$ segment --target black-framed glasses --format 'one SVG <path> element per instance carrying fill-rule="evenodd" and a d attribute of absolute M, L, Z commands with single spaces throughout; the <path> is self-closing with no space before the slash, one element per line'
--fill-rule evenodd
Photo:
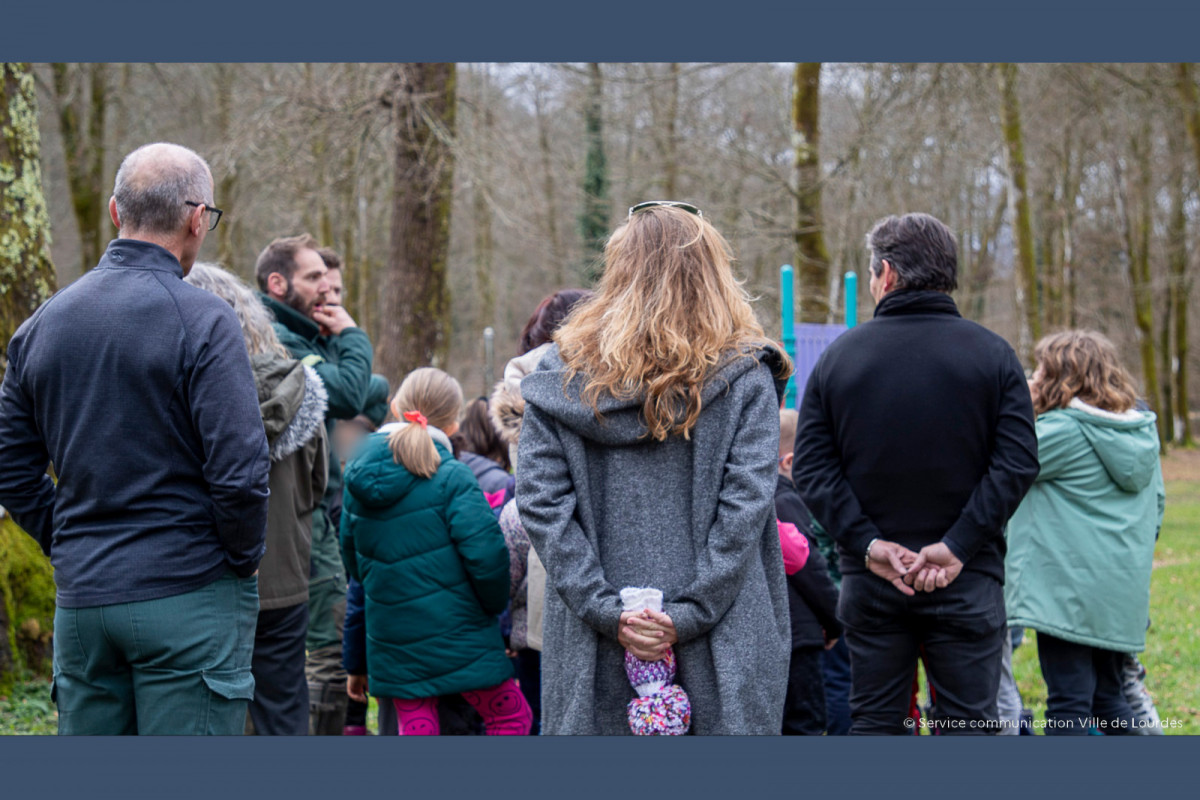
<path fill-rule="evenodd" d="M 185 205 L 199 207 L 203 206 L 208 212 L 211 212 L 209 231 L 214 230 L 217 226 L 223 213 L 221 210 L 206 203 L 202 203 L 191 201 L 184 201 Z"/>
<path fill-rule="evenodd" d="M 678 201 L 654 200 L 640 203 L 629 208 L 627 219 L 631 219 L 637 213 L 646 209 L 656 207 L 663 207 L 678 208 L 701 218 L 703 217 L 702 211 L 696 206 L 689 203 Z"/>

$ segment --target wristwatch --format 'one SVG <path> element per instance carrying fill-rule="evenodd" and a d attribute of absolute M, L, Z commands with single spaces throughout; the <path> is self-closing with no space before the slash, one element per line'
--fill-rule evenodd
<path fill-rule="evenodd" d="M 879 536 L 870 540 L 865 550 L 864 564 L 867 570 L 870 571 L 870 565 L 871 559 L 870 554 L 872 546 L 879 540 Z"/>

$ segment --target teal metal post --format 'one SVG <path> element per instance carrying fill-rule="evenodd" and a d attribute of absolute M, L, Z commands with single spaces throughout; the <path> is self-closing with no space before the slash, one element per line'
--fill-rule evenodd
<path fill-rule="evenodd" d="M 844 276 L 845 321 L 847 328 L 852 328 L 856 326 L 857 322 L 857 277 L 855 271 L 847 271 Z"/>
<path fill-rule="evenodd" d="M 794 319 L 794 271 L 792 265 L 783 265 L 780 270 L 782 343 L 785 351 L 789 357 L 794 363 L 796 355 L 795 324 Z M 788 381 L 784 400 L 785 408 L 793 409 L 797 407 L 795 379 L 793 375 Z"/>

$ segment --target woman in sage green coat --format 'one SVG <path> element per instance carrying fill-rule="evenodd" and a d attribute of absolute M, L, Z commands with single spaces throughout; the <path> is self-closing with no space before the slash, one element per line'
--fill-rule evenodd
<path fill-rule="evenodd" d="M 1138 733 L 1132 712 L 1121 691 L 1120 667 L 1125 653 L 1144 650 L 1154 547 L 1165 504 L 1155 414 L 1135 410 L 1136 392 L 1111 343 L 1099 333 L 1071 330 L 1041 340 L 1035 352 L 1039 365 L 1031 382 L 1035 411 L 1041 469 L 1036 482 L 1009 523 L 1006 568 L 1006 602 L 1009 625 L 1036 629 L 1043 677 L 1048 687 L 1046 734 L 1086 734 L 1094 724 L 1105 733 Z"/>
<path fill-rule="evenodd" d="M 401 735 L 438 734 L 437 696 L 459 692 L 480 713 L 489 734 L 528 735 L 532 713 L 514 681 L 497 620 L 509 597 L 509 556 L 500 528 L 469 467 L 453 458 L 448 437 L 455 432 L 463 395 L 457 381 L 438 369 L 421 368 L 406 376 L 393 402 L 393 413 L 405 423 L 386 426 L 363 442 L 346 467 L 341 539 L 348 574 L 362 584 L 365 595 L 367 675 L 350 675 L 347 694 L 358 698 L 369 685 L 379 695 L 394 698 Z"/>

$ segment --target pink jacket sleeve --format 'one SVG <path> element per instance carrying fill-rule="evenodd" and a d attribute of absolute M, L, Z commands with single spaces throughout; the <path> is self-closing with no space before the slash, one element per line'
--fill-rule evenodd
<path fill-rule="evenodd" d="M 809 546 L 807 538 L 802 534 L 794 524 L 776 519 L 777 523 L 785 568 L 785 573 L 790 576 L 801 570 L 807 561 L 809 553 Z"/>

